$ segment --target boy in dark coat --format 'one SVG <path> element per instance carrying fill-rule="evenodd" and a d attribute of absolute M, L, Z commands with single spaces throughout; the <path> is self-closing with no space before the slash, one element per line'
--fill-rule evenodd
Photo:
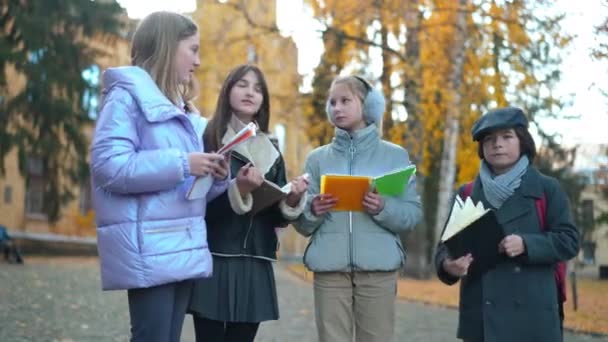
<path fill-rule="evenodd" d="M 556 179 L 541 174 L 532 164 L 536 152 L 534 142 L 527 128 L 528 122 L 522 110 L 510 107 L 494 110 L 482 116 L 474 125 L 472 131 L 473 139 L 479 142 L 478 154 L 481 159 L 480 171 L 474 182 L 470 196 L 476 202 L 481 201 L 485 207 L 494 210 L 506 236 L 496 247 L 502 255 L 501 260 L 495 267 L 476 277 L 467 276 L 468 267 L 475 261 L 470 254 L 455 259 L 451 257 L 443 243 L 438 245 L 435 255 L 435 263 L 439 279 L 450 286 L 461 280 L 460 294 L 458 337 L 468 342 L 505 342 L 509 341 L 530 342 L 553 342 L 562 340 L 558 300 L 558 290 L 554 276 L 555 264 L 575 257 L 579 249 L 579 232 L 573 223 L 567 197 Z M 544 196 L 546 200 L 545 221 L 546 229 L 542 229 L 535 203 Z"/>

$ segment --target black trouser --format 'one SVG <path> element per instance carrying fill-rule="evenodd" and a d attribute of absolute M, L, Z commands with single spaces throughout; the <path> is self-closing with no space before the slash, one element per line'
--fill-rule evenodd
<path fill-rule="evenodd" d="M 194 325 L 196 342 L 249 342 L 254 341 L 260 323 L 234 322 L 226 322 L 207 319 L 193 315 L 193 319 Z"/>
<path fill-rule="evenodd" d="M 183 281 L 147 288 L 128 290 L 128 299 L 131 324 L 131 342 L 179 342 L 183 323 L 191 294 L 192 286 L 192 280 Z"/>

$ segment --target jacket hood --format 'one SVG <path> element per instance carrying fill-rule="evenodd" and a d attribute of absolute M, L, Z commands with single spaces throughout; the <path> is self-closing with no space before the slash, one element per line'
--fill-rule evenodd
<path fill-rule="evenodd" d="M 137 66 L 122 66 L 124 67 L 109 68 L 103 73 L 104 95 L 110 92 L 113 88 L 118 87 L 127 91 L 133 98 L 139 106 L 147 121 L 152 122 L 164 121 L 183 113 L 163 94 L 147 71 Z"/>

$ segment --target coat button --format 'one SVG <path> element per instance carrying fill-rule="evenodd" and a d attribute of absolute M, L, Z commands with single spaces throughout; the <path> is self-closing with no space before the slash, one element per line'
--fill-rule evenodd
<path fill-rule="evenodd" d="M 487 305 L 492 305 L 492 302 L 490 300 L 486 300 L 485 303 Z"/>
<path fill-rule="evenodd" d="M 514 273 L 518 273 L 521 272 L 521 267 L 517 266 L 516 265 L 513 269 Z"/>

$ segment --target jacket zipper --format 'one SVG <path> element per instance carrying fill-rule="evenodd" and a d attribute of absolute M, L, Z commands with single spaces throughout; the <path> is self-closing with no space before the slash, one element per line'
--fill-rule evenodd
<path fill-rule="evenodd" d="M 253 216 L 255 215 L 250 215 L 250 219 L 249 224 L 243 243 L 242 250 L 246 250 L 248 238 L 253 224 Z M 241 156 L 238 152 L 232 151 L 231 156 L 236 159 L 246 164 L 250 162 L 243 156 Z"/>
<path fill-rule="evenodd" d="M 190 230 L 190 226 L 179 226 L 177 227 L 170 227 L 152 228 L 144 229 L 143 232 L 147 234 L 163 233 L 187 230 L 189 231 Z"/>
<path fill-rule="evenodd" d="M 249 235 L 252 228 L 254 215 L 251 215 L 249 225 L 243 243 L 242 250 L 246 250 Z M 240 154 L 238 152 L 232 151 L 231 156 L 236 159 L 239 160 L 245 164 L 249 163 L 250 161 Z M 270 169 L 271 170 L 275 167 L 279 160 L 278 158 Z"/>
<path fill-rule="evenodd" d="M 247 241 L 249 236 L 250 231 L 252 227 L 253 221 L 253 216 L 255 215 L 251 215 L 248 229 L 247 230 L 243 244 L 243 250 L 246 250 L 247 245 Z"/>
<path fill-rule="evenodd" d="M 349 210 L 349 257 L 351 272 L 355 271 L 354 270 L 354 245 L 353 222 L 353 212 Z M 349 150 L 350 154 L 349 167 L 349 174 L 353 176 L 353 169 L 354 157 L 356 150 L 354 146 L 352 138 L 351 138 Z"/>

